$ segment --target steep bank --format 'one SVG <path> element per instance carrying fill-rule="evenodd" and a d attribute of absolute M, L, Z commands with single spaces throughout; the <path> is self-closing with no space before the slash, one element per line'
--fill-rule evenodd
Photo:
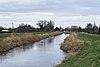
<path fill-rule="evenodd" d="M 8 51 L 16 47 L 18 47 L 24 45 L 30 44 L 35 42 L 49 37 L 56 36 L 62 34 L 62 32 L 51 32 L 53 33 L 43 34 L 34 34 L 36 35 L 30 34 L 19 36 L 11 36 L 6 38 L 2 41 L 0 43 L 0 53 L 3 52 Z"/>

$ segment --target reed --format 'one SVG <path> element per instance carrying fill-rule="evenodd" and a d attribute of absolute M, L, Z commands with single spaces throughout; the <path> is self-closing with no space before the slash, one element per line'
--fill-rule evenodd
<path fill-rule="evenodd" d="M 79 39 L 78 38 L 76 33 L 74 32 L 75 33 L 70 33 L 70 34 L 64 41 L 61 46 L 61 49 L 65 51 L 66 52 L 74 52 L 80 49 L 80 47 L 82 47 L 84 43 L 85 42 Z"/>
<path fill-rule="evenodd" d="M 25 35 L 17 36 L 11 36 L 4 39 L 2 40 L 4 41 L 0 41 L 0 52 L 3 52 L 8 51 L 16 47 L 18 47 L 24 45 L 30 44 L 38 41 L 43 39 L 55 36 L 62 34 L 62 32 L 51 32 L 53 33 L 43 34 L 32 34 L 30 33 Z"/>

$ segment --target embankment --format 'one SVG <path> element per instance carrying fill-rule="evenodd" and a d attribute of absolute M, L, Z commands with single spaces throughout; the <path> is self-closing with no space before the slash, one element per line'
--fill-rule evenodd
<path fill-rule="evenodd" d="M 76 33 L 74 32 L 72 33 L 70 33 L 69 36 L 65 39 L 60 48 L 65 52 L 66 52 L 66 56 L 64 60 L 62 63 L 57 66 L 58 67 L 67 67 L 67 66 L 63 66 L 62 64 L 66 62 L 65 60 L 67 60 L 67 61 L 70 60 L 70 59 L 75 53 L 79 51 L 80 48 L 84 45 L 84 41 L 83 41 L 78 38 Z M 68 67 L 71 67 L 69 65 Z"/>
<path fill-rule="evenodd" d="M 60 67 L 100 67 L 100 35 L 95 34 L 81 33 L 77 33 L 78 38 L 84 41 L 84 45 L 82 47 L 80 46 L 78 47 L 81 47 L 78 52 L 76 53 L 74 54 L 76 55 L 71 56 L 70 59 L 66 60 L 66 59 L 59 65 L 57 66 Z M 64 50 L 67 52 L 69 51 Z M 68 38 L 67 41 L 69 38 L 68 36 Z M 66 47 L 68 47 L 67 45 Z M 75 47 L 74 49 L 76 49 Z M 62 48 L 63 50 L 63 47 Z M 73 49 L 72 50 L 73 52 Z"/>
<path fill-rule="evenodd" d="M 80 49 L 80 48 L 83 44 L 84 42 L 82 40 L 78 39 L 77 35 L 74 31 L 74 33 L 70 33 L 69 35 L 64 41 L 61 46 L 61 49 L 66 52 L 68 53 L 71 52 L 75 52 Z"/>
<path fill-rule="evenodd" d="M 53 33 L 43 34 L 36 34 L 34 35 L 30 33 L 30 34 L 19 36 L 11 36 L 6 38 L 2 41 L 0 41 L 0 53 L 8 51 L 16 47 L 18 47 L 24 45 L 30 44 L 43 39 L 50 37 L 56 36 L 62 34 L 62 32 L 51 32 Z"/>

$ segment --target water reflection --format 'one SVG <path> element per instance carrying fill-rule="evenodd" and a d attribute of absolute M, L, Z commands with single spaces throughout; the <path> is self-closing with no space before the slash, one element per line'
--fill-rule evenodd
<path fill-rule="evenodd" d="M 51 44 L 54 40 L 55 37 L 50 37 L 52 38 L 47 39 L 47 42 Z"/>
<path fill-rule="evenodd" d="M 5 52 L 0 54 L 0 64 L 2 62 L 6 59 L 12 57 L 16 54 L 21 54 L 21 52 L 24 52 L 28 50 L 33 49 L 31 48 L 35 46 L 31 44 L 30 45 L 26 45 L 18 47 L 14 49 L 7 52 Z"/>
<path fill-rule="evenodd" d="M 13 54 L 15 52 L 21 52 L 19 51 L 24 52 L 34 47 L 34 45 L 32 44 L 29 45 L 23 45 L 19 47 L 15 48 L 12 50 L 6 52 L 0 53 L 0 56 L 6 56 L 10 53 Z"/>
<path fill-rule="evenodd" d="M 50 37 L 52 38 L 48 38 L 40 41 L 41 42 L 34 43 L 38 45 L 35 46 L 36 49 L 36 47 L 42 49 L 40 48 L 45 48 L 49 46 L 50 48 L 50 46 L 53 42 L 54 41 L 54 37 Z"/>
<path fill-rule="evenodd" d="M 55 65 L 60 63 L 63 59 L 64 58 L 64 54 L 63 51 L 60 50 L 60 45 L 63 41 L 66 36 L 67 35 L 62 34 L 64 35 L 62 35 L 55 37 L 48 38 L 40 41 L 33 44 L 28 45 L 19 47 L 12 50 L 8 52 L 6 52 L 0 55 L 0 66 L 3 67 L 51 67 Z"/>

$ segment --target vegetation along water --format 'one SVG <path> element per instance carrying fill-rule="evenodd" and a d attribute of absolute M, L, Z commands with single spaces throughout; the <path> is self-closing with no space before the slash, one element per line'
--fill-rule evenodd
<path fill-rule="evenodd" d="M 80 39 L 84 41 L 84 45 L 77 51 L 76 50 L 72 56 L 71 54 L 71 57 L 66 59 L 59 65 L 57 66 L 60 67 L 99 67 L 100 65 L 100 35 L 95 34 L 81 33 L 77 33 L 79 39 Z"/>

